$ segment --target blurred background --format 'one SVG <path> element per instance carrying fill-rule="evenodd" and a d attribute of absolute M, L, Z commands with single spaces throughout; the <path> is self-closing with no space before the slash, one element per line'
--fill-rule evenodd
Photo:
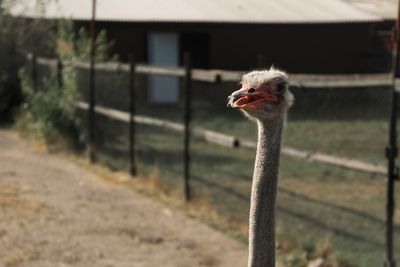
<path fill-rule="evenodd" d="M 387 179 L 385 149 L 388 145 L 393 41 L 392 32 L 397 16 L 397 2 L 393 0 L 325 0 L 268 1 L 264 0 L 184 1 L 180 0 L 160 1 L 97 0 L 93 21 L 93 2 L 88 0 L 0 0 L 0 118 L 5 125 L 15 127 L 28 136 L 44 141 L 55 149 L 70 149 L 83 155 L 88 141 L 92 158 L 114 171 L 127 171 L 153 183 L 159 191 L 201 206 L 208 222 L 229 233 L 241 242 L 247 242 L 247 227 L 251 180 L 255 153 L 256 125 L 226 106 L 227 95 L 240 88 L 240 74 L 256 69 L 264 69 L 274 66 L 288 72 L 296 102 L 290 111 L 284 140 L 278 196 L 278 255 L 284 266 L 306 266 L 312 259 L 323 258 L 325 266 L 380 266 L 385 258 L 386 195 Z M 394 248 L 396 260 L 400 260 L 400 215 L 397 207 L 394 219 Z M 188 147 L 185 141 L 185 125 L 191 129 Z M 90 118 L 90 102 L 98 107 Z M 91 76 L 91 58 L 95 74 Z"/>

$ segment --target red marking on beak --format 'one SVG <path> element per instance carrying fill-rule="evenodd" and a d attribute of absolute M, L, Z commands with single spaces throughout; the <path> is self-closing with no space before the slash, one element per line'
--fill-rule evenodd
<path fill-rule="evenodd" d="M 249 88 L 243 88 L 238 91 L 237 95 L 239 98 L 235 100 L 232 104 L 232 107 L 236 108 L 240 108 L 257 109 L 260 103 L 274 103 L 278 102 L 278 98 L 277 96 L 265 91 L 257 91 L 249 93 Z"/>

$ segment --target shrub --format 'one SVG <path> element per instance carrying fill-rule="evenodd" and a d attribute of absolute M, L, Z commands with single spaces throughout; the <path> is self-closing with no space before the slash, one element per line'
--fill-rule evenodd
<path fill-rule="evenodd" d="M 25 133 L 31 134 L 33 137 L 41 139 L 49 144 L 53 144 L 61 139 L 73 141 L 78 141 L 78 126 L 79 122 L 75 104 L 79 98 L 78 85 L 78 75 L 77 71 L 74 67 L 66 65 L 63 69 L 62 75 L 63 79 L 63 85 L 61 89 L 58 84 L 56 66 L 51 66 L 48 76 L 38 80 L 38 88 L 34 89 L 32 80 L 27 67 L 24 67 L 20 72 L 21 85 L 24 102 L 20 109 L 18 117 L 17 126 Z M 55 45 L 55 53 L 57 57 L 63 60 L 89 60 L 90 40 L 86 30 L 82 28 L 75 32 L 73 22 L 68 20 L 60 20 L 58 23 L 58 31 L 52 39 Z M 109 59 L 106 49 L 108 46 L 106 38 L 106 34 L 103 30 L 97 37 L 96 44 L 96 60 L 101 61 L 105 61 Z"/>
<path fill-rule="evenodd" d="M 78 122 L 76 118 L 75 109 L 75 103 L 78 97 L 78 92 L 76 82 L 76 73 L 72 68 L 63 72 L 64 79 L 63 88 L 58 87 L 57 74 L 55 69 L 50 69 L 50 75 L 44 78 L 42 82 L 43 87 L 36 91 L 34 90 L 32 81 L 25 68 L 20 71 L 20 77 L 22 82 L 21 86 L 25 101 L 21 107 L 17 122 L 17 126 L 26 133 L 33 135 L 33 137 L 42 139 L 50 143 L 56 140 L 61 136 L 72 137 L 77 137 L 76 127 Z"/>

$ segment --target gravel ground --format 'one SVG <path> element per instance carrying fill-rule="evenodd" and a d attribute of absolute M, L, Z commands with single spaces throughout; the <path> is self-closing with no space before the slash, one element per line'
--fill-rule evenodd
<path fill-rule="evenodd" d="M 119 185 L 112 185 L 104 182 L 95 175 L 65 159 L 49 154 L 36 152 L 12 131 L 0 129 L 0 266 L 59 267 L 73 266 L 92 267 L 170 267 L 224 266 L 229 267 L 246 266 L 247 256 L 246 248 L 226 236 L 195 220 L 187 217 L 180 212 Z"/>

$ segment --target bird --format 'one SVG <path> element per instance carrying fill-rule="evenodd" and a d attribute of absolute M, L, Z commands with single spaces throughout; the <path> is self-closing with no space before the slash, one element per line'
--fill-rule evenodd
<path fill-rule="evenodd" d="M 241 89 L 233 92 L 228 98 L 228 106 L 240 110 L 247 117 L 251 120 L 256 122 L 258 127 L 258 137 L 257 148 L 251 190 L 249 224 L 249 248 L 248 267 L 275 267 L 275 252 L 276 248 L 275 237 L 275 221 L 276 199 L 282 136 L 286 121 L 287 113 L 294 101 L 294 98 L 288 87 L 289 83 L 288 76 L 284 71 L 272 67 L 269 69 L 252 71 L 242 76 Z"/>

